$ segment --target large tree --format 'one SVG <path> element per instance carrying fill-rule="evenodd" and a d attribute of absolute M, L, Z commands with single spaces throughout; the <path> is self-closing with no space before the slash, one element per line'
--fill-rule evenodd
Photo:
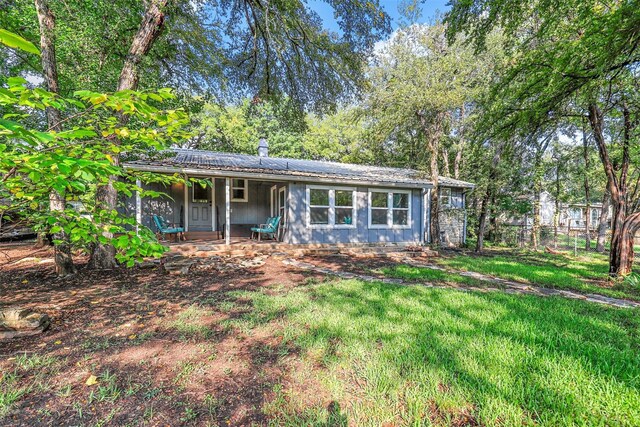
<path fill-rule="evenodd" d="M 180 2 L 168 0 L 93 2 L 70 1 L 50 3 L 51 14 L 57 18 L 57 26 L 52 30 L 57 39 L 60 70 L 60 93 L 70 93 L 79 87 L 103 91 L 136 89 L 146 80 L 152 86 L 177 86 L 189 95 L 196 91 L 227 98 L 249 95 L 270 99 L 290 99 L 301 109 L 306 107 L 319 111 L 331 110 L 340 97 L 354 93 L 359 88 L 364 61 L 375 41 L 390 31 L 389 19 L 376 1 L 362 3 L 344 0 L 328 0 L 341 30 L 339 34 L 325 30 L 318 15 L 301 0 L 290 0 L 278 2 L 243 0 L 203 1 Z M 15 30 L 27 38 L 34 38 L 38 28 L 33 3 L 17 0 L 10 1 L 0 12 L 0 25 Z M 41 69 L 31 58 L 4 52 L 6 70 L 37 73 Z M 112 247 L 97 242 L 90 264 L 98 268 L 109 268 L 116 264 Z M 105 212 L 116 209 L 117 192 L 111 180 L 97 191 L 97 203 Z M 118 163 L 118 155 L 114 152 L 112 158 Z M 121 121 L 126 124 L 126 117 L 121 116 Z"/>
<path fill-rule="evenodd" d="M 608 4 L 593 0 L 572 0 L 561 2 L 546 0 L 523 2 L 515 0 L 452 0 L 452 9 L 447 17 L 451 38 L 463 33 L 475 41 L 478 50 L 483 50 L 488 34 L 496 27 L 501 26 L 508 38 L 511 55 L 509 68 L 502 79 L 494 86 L 492 107 L 486 110 L 484 121 L 493 134 L 520 134 L 524 132 L 533 132 L 567 114 L 580 114 L 588 120 L 607 179 L 607 186 L 614 208 L 610 260 L 610 275 L 625 275 L 631 271 L 633 256 L 633 236 L 640 227 L 640 212 L 635 211 L 629 198 L 630 168 L 638 166 L 632 164 L 632 152 L 638 141 L 637 125 L 639 113 L 637 91 L 638 65 L 640 61 L 640 9 L 635 1 L 621 1 Z M 610 132 L 616 125 L 621 132 Z"/>
<path fill-rule="evenodd" d="M 376 55 L 368 73 L 371 83 L 362 107 L 374 144 L 377 138 L 381 153 L 387 152 L 391 164 L 395 166 L 411 167 L 427 171 L 434 185 L 431 191 L 431 239 L 434 244 L 439 244 L 439 178 L 441 169 L 447 174 L 451 172 L 450 164 L 454 163 L 454 174 L 459 175 L 462 149 L 468 130 L 469 115 L 487 80 L 491 75 L 490 57 L 493 53 L 477 56 L 460 41 L 446 41 L 444 24 L 428 25 L 414 25 L 397 32 Z"/>

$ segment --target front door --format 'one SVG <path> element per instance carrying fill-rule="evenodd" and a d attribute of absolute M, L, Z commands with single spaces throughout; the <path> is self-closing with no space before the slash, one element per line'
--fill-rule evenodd
<path fill-rule="evenodd" d="M 197 183 L 193 183 L 191 190 L 191 197 L 189 209 L 189 229 L 194 231 L 199 230 L 212 230 L 212 188 L 208 186 L 204 187 Z"/>

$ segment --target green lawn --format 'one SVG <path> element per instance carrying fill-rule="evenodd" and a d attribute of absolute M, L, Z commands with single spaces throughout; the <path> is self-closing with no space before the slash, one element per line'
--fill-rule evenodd
<path fill-rule="evenodd" d="M 531 283 L 547 287 L 562 289 L 570 289 L 585 293 L 595 293 L 613 297 L 640 300 L 640 289 L 629 281 L 617 283 L 611 283 L 607 281 L 608 261 L 605 255 L 597 254 L 587 254 L 576 257 L 570 254 L 560 255 L 523 250 L 514 250 L 494 249 L 486 251 L 486 255 L 466 254 L 456 254 L 439 258 L 435 262 L 452 269 L 472 271 L 506 279 Z M 418 269 L 423 271 L 426 281 L 432 273 L 426 269 Z M 418 277 L 419 273 L 415 271 L 414 276 Z"/>
<path fill-rule="evenodd" d="M 263 408 L 275 425 L 348 425 L 369 426 L 392 425 L 469 425 L 512 426 L 607 425 L 640 426 L 640 319 L 636 310 L 613 309 L 578 301 L 505 294 L 500 292 L 468 293 L 446 289 L 400 286 L 349 280 L 314 284 L 277 294 L 246 291 L 237 296 L 254 307 L 239 320 L 260 337 L 265 331 L 281 337 L 281 346 L 289 349 L 301 360 L 285 384 L 274 387 L 276 397 Z"/>

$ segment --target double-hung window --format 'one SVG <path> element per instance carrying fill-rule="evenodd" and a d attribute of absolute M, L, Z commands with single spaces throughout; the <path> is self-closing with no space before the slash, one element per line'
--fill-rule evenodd
<path fill-rule="evenodd" d="M 355 226 L 356 204 L 355 190 L 352 188 L 334 187 L 318 186 L 308 186 L 307 190 L 308 214 L 308 222 L 311 227 L 335 227 L 350 228 Z"/>
<path fill-rule="evenodd" d="M 377 189 L 369 191 L 369 228 L 409 228 L 411 220 L 411 192 L 402 190 L 384 190 Z"/>

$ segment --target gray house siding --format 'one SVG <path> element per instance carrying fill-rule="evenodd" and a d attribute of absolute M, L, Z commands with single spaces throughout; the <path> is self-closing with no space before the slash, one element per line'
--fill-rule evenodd
<path fill-rule="evenodd" d="M 248 198 L 247 202 L 231 202 L 231 223 L 235 225 L 253 225 L 263 223 L 270 214 L 270 188 L 276 183 L 268 182 L 248 181 Z M 219 222 L 221 227 L 225 222 L 225 179 L 215 179 L 215 205 L 220 215 Z"/>
<path fill-rule="evenodd" d="M 426 197 L 427 205 L 422 204 L 425 199 L 422 189 L 403 189 L 410 192 L 411 208 L 410 228 L 369 228 L 368 191 L 376 189 L 385 189 L 389 187 L 355 187 L 356 216 L 353 228 L 311 227 L 308 223 L 307 214 L 309 210 L 306 189 L 311 184 L 300 182 L 265 182 L 249 180 L 248 185 L 248 202 L 231 202 L 231 224 L 236 227 L 232 228 L 232 236 L 245 235 L 250 226 L 263 223 L 270 214 L 271 189 L 274 185 L 279 189 L 286 186 L 286 202 L 282 236 L 283 242 L 291 244 L 332 243 L 420 243 L 423 237 L 427 243 L 430 198 Z M 175 184 L 169 187 L 158 184 L 150 184 L 143 186 L 148 189 L 166 193 L 167 197 L 142 199 L 142 224 L 155 231 L 152 215 L 159 214 L 172 223 L 184 225 L 184 188 L 182 184 Z M 441 208 L 440 215 L 441 238 L 444 244 L 456 245 L 464 243 L 465 225 L 465 210 L 462 201 L 458 199 L 460 192 L 454 188 L 452 200 L 455 207 Z M 217 225 L 222 229 L 225 219 L 225 180 L 216 177 L 213 191 L 212 210 L 219 217 L 212 221 L 213 227 L 189 227 L 189 231 L 212 231 Z M 125 200 L 123 207 L 124 211 L 131 216 L 135 216 L 135 196 Z M 324 184 L 330 187 L 349 186 L 347 182 L 334 185 Z M 192 195 L 190 190 L 188 195 L 190 203 Z"/>
<path fill-rule="evenodd" d="M 184 223 L 182 216 L 184 207 L 184 192 L 182 184 L 175 184 L 169 187 L 159 183 L 154 183 L 150 184 L 143 184 L 142 187 L 146 190 L 161 192 L 167 195 L 157 198 L 145 197 L 141 199 L 141 216 L 142 224 L 150 229 L 155 230 L 156 228 L 153 222 L 153 215 L 158 215 L 164 218 L 171 223 L 180 224 Z M 126 199 L 125 204 L 126 211 L 130 216 L 135 216 L 135 196 Z"/>
<path fill-rule="evenodd" d="M 292 182 L 289 186 L 289 206 L 288 213 L 289 223 L 296 226 L 289 226 L 284 236 L 284 242 L 292 244 L 327 243 L 381 243 L 420 242 L 420 237 L 423 232 L 422 190 L 411 189 L 411 211 L 410 228 L 369 228 L 368 190 L 376 187 L 356 187 L 356 215 L 355 228 L 339 228 L 323 227 L 313 228 L 308 224 L 307 213 L 309 208 L 306 194 L 307 184 Z M 348 182 L 334 187 L 348 186 Z"/>

